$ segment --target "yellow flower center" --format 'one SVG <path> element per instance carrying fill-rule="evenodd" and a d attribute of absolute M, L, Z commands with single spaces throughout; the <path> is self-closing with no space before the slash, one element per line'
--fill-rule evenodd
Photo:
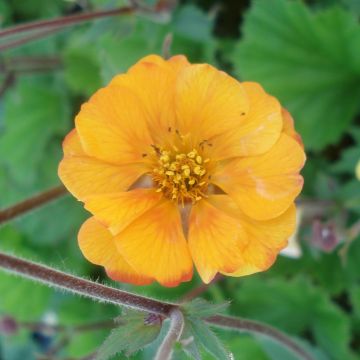
<path fill-rule="evenodd" d="M 158 187 L 157 192 L 163 192 L 165 196 L 172 200 L 181 202 L 183 205 L 185 201 L 191 200 L 194 203 L 204 197 L 208 185 L 209 177 L 207 170 L 207 163 L 211 160 L 205 159 L 194 149 L 187 153 L 182 153 L 176 149 L 172 151 L 156 148 L 157 159 L 157 163 L 153 170 L 152 176 L 154 181 Z"/>

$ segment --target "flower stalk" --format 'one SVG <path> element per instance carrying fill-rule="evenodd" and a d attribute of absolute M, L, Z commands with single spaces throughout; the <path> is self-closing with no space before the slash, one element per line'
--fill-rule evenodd
<path fill-rule="evenodd" d="M 315 360 L 307 352 L 289 337 L 283 333 L 276 329 L 272 327 L 255 321 L 244 319 L 226 316 L 215 315 L 205 319 L 206 322 L 214 326 L 225 329 L 238 330 L 236 331 L 258 334 L 271 338 L 281 344 L 288 349 L 293 353 L 298 356 L 299 359 L 306 360 Z"/>
<path fill-rule="evenodd" d="M 67 194 L 67 190 L 64 186 L 60 185 L 49 190 L 43 192 L 35 196 L 18 203 L 10 207 L 0 211 L 0 225 L 1 225 L 28 212 L 37 208 L 58 198 Z"/>
<path fill-rule="evenodd" d="M 176 305 L 155 300 L 130 293 L 71 275 L 40 264 L 0 252 L 0 267 L 7 271 L 45 284 L 57 288 L 66 290 L 92 299 L 98 301 L 123 306 L 137 310 L 158 314 L 164 316 L 168 316 L 170 312 Z"/>
<path fill-rule="evenodd" d="M 183 324 L 181 306 L 172 303 L 164 302 L 127 292 L 77 277 L 43 265 L 0 252 L 0 268 L 8 272 L 43 283 L 49 286 L 64 290 L 90 298 L 97 301 L 123 306 L 137 310 L 156 314 L 171 318 L 171 324 L 169 332 L 162 345 L 163 349 L 160 354 L 168 355 L 169 344 L 175 342 L 181 334 Z M 290 350 L 302 360 L 313 360 L 313 358 L 288 336 L 270 326 L 255 321 L 244 319 L 218 315 L 205 318 L 205 321 L 213 326 L 236 331 L 247 332 L 268 336 Z M 165 360 L 170 359 L 165 357 L 157 359 Z"/>
<path fill-rule="evenodd" d="M 91 12 L 60 17 L 44 20 L 36 21 L 11 27 L 5 29 L 0 32 L 0 40 L 9 37 L 26 35 L 22 37 L 0 44 L 0 51 L 3 51 L 23 45 L 29 42 L 43 38 L 58 32 L 67 27 L 93 20 L 114 16 L 131 14 L 137 10 L 138 6 L 134 4 L 132 6 L 122 7 L 115 9 Z"/>
<path fill-rule="evenodd" d="M 59 27 L 55 27 L 57 28 L 52 28 L 41 30 L 40 31 L 32 32 L 28 35 L 19 38 L 14 40 L 11 40 L 2 44 L 0 44 L 0 51 L 4 51 L 10 49 L 18 47 L 32 41 L 34 41 L 53 34 L 57 33 L 57 32 L 62 29 Z"/>
<path fill-rule="evenodd" d="M 133 12 L 136 8 L 133 4 L 133 6 L 122 7 L 114 9 L 101 11 L 90 12 L 72 15 L 37 21 L 32 22 L 11 27 L 5 29 L 0 32 L 0 38 L 10 36 L 29 31 L 32 31 L 47 28 L 56 28 L 60 27 L 62 28 L 96 19 L 109 17 L 119 15 L 129 14 Z"/>

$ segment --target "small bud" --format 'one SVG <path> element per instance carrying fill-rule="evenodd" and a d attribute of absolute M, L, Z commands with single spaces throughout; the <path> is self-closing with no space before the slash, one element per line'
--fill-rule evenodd
<path fill-rule="evenodd" d="M 336 232 L 335 224 L 331 222 L 327 223 L 323 223 L 317 219 L 313 223 L 312 230 L 313 234 L 311 244 L 315 247 L 327 253 L 332 252 L 336 247 L 339 244 L 340 240 Z"/>
<path fill-rule="evenodd" d="M 5 316 L 0 319 L 0 333 L 2 333 L 6 335 L 13 335 L 17 333 L 18 329 L 18 325 L 15 319 L 9 316 Z"/>

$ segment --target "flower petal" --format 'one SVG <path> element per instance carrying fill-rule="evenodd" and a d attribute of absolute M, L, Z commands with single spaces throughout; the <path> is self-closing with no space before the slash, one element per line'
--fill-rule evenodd
<path fill-rule="evenodd" d="M 244 82 L 242 85 L 248 95 L 250 107 L 246 117 L 242 120 L 241 124 L 212 139 L 211 142 L 213 145 L 209 151 L 209 157 L 213 160 L 219 160 L 233 157 L 258 155 L 267 151 L 273 146 L 280 136 L 283 124 L 281 109 L 279 102 L 273 97 L 266 93 L 258 83 Z"/>
<path fill-rule="evenodd" d="M 89 211 L 110 230 L 113 235 L 116 235 L 132 222 L 159 203 L 162 197 L 162 194 L 157 192 L 153 189 L 136 189 L 127 192 L 104 194 L 89 197 L 85 199 L 85 208 Z"/>
<path fill-rule="evenodd" d="M 243 243 L 244 245 L 241 251 L 242 261 L 241 266 L 238 267 L 236 271 L 232 272 L 225 271 L 224 274 L 234 276 L 245 276 L 257 272 L 267 270 L 274 262 L 279 252 L 286 247 L 289 238 L 296 229 L 296 209 L 293 203 L 283 214 L 276 218 L 270 220 L 262 221 L 253 220 L 244 214 L 230 197 L 226 195 L 214 195 L 209 197 L 208 201 L 215 207 L 233 218 L 238 220 L 245 234 Z"/>
<path fill-rule="evenodd" d="M 115 77 L 111 83 L 127 87 L 133 91 L 141 100 L 148 114 L 148 125 L 152 138 L 157 145 L 166 145 L 165 139 L 169 137 L 169 129 L 175 129 L 174 95 L 176 78 L 180 70 L 189 65 L 185 57 L 181 56 L 176 56 L 166 61 L 157 56 L 152 55 L 141 60 L 129 70 L 127 74 L 122 74 Z"/>
<path fill-rule="evenodd" d="M 249 109 L 248 97 L 242 85 L 235 79 L 209 65 L 203 64 L 199 65 L 192 65 L 183 69 L 179 75 L 176 86 L 176 106 L 178 129 L 182 135 L 190 134 L 195 137 L 195 141 L 201 141 L 206 140 L 227 130 L 240 126 L 244 122 L 245 116 Z"/>
<path fill-rule="evenodd" d="M 283 132 L 294 139 L 296 141 L 304 148 L 304 147 L 301 136 L 296 132 L 294 125 L 294 121 L 290 113 L 284 108 L 282 109 L 283 125 Z"/>
<path fill-rule="evenodd" d="M 95 264 L 104 266 L 109 277 L 117 281 L 125 282 L 140 285 L 150 284 L 153 280 L 146 276 L 141 275 L 136 271 L 125 261 L 116 248 L 113 237 L 107 229 L 92 217 L 85 222 L 82 226 L 79 233 L 78 238 L 80 248 L 85 257 L 91 262 Z"/>
<path fill-rule="evenodd" d="M 114 238 L 118 249 L 125 259 L 130 264 L 141 273 L 155 279 L 162 285 L 171 287 L 175 286 L 184 281 L 189 281 L 192 277 L 192 262 L 187 244 L 182 230 L 180 216 L 177 205 L 165 199 L 164 201 L 141 216 L 129 225 L 129 226 Z"/>
<path fill-rule="evenodd" d="M 81 201 L 86 197 L 92 195 L 125 191 L 142 175 L 147 171 L 146 165 L 139 163 L 120 166 L 112 164 L 87 156 L 83 150 L 78 136 L 75 129 L 67 135 L 63 144 L 64 157 L 60 163 L 58 173 L 61 180 L 71 193 Z"/>
<path fill-rule="evenodd" d="M 80 139 L 82 145 L 86 153 L 93 157 L 119 165 L 137 162 L 143 162 L 144 158 L 143 154 L 149 151 L 150 147 L 153 142 L 150 136 L 147 126 L 147 115 L 139 98 L 128 89 L 124 87 L 111 85 L 97 91 L 88 102 L 83 105 L 80 112 L 75 119 L 76 126 Z"/>
<path fill-rule="evenodd" d="M 63 142 L 63 151 L 65 156 L 86 156 L 86 154 L 83 149 L 77 132 L 75 128 L 68 133 Z"/>
<path fill-rule="evenodd" d="M 136 64 L 131 67 L 130 68 L 128 72 L 131 73 L 136 72 L 140 66 L 138 66 L 144 63 L 150 63 L 158 65 L 169 68 L 177 73 L 185 67 L 190 65 L 190 64 L 187 59 L 184 55 L 176 55 L 171 57 L 167 60 L 166 60 L 160 56 L 155 54 L 151 54 L 151 55 L 146 56 L 138 61 Z"/>
<path fill-rule="evenodd" d="M 217 185 L 233 198 L 244 213 L 253 219 L 262 220 L 266 220 L 274 218 L 285 212 L 300 192 L 303 184 L 303 179 L 299 172 L 303 166 L 305 161 L 305 155 L 303 150 L 299 144 L 287 135 L 283 134 L 274 146 L 266 153 L 262 155 L 246 158 L 240 158 L 225 162 L 217 167 L 212 178 L 213 183 Z"/>
<path fill-rule="evenodd" d="M 226 214 L 224 211 L 220 210 L 205 200 L 201 200 L 192 207 L 189 220 L 189 231 L 188 238 L 190 251 L 196 267 L 200 276 L 205 283 L 209 283 L 215 276 L 217 272 L 232 272 L 239 268 L 242 261 L 241 253 L 243 248 L 247 241 L 244 230 L 238 220 Z"/>

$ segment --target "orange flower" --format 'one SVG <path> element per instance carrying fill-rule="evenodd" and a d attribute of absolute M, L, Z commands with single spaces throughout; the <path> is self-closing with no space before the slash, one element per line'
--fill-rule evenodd
<path fill-rule="evenodd" d="M 175 56 L 166 61 L 158 56 L 152 55 L 142 59 L 125 74 L 117 75 L 109 85 L 101 89 L 84 104 L 76 118 L 76 127 L 64 140 L 64 156 L 59 168 L 59 176 L 72 194 L 84 203 L 93 216 L 83 224 L 79 234 L 80 248 L 90 262 L 104 266 L 109 276 L 115 280 L 137 284 L 149 284 L 155 280 L 165 286 L 175 286 L 192 278 L 193 262 L 204 283 L 209 283 L 218 272 L 232 276 L 241 276 L 268 269 L 295 229 L 295 212 L 294 199 L 301 191 L 303 180 L 299 172 L 304 164 L 305 156 L 299 135 L 294 130 L 292 119 L 275 98 L 267 94 L 260 85 L 250 82 L 241 83 L 210 65 L 202 64 L 191 65 L 184 56 Z"/>

